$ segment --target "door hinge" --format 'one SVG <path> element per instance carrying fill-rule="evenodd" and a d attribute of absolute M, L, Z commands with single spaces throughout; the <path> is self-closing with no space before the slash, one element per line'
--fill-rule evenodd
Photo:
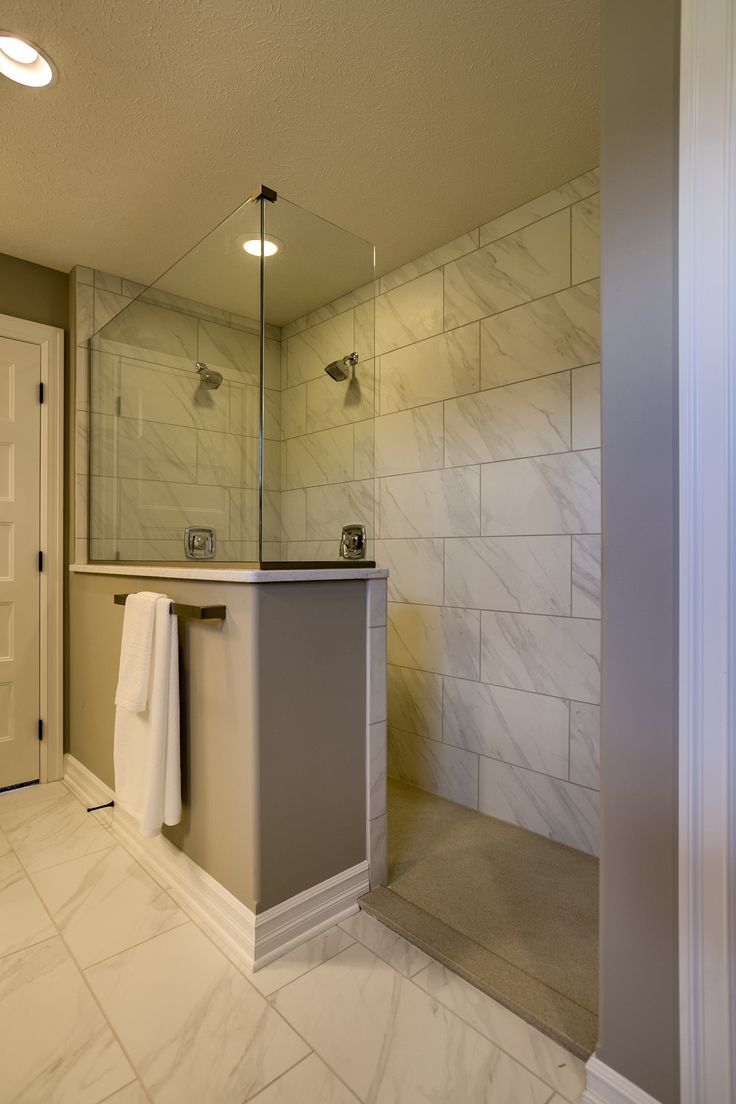
<path fill-rule="evenodd" d="M 115 402 L 116 412 L 116 416 L 121 417 L 122 399 L 121 395 L 117 395 Z"/>
<path fill-rule="evenodd" d="M 41 741 L 43 740 L 43 720 L 39 718 L 38 723 L 38 740 Z"/>
<path fill-rule="evenodd" d="M 38 557 L 37 561 L 38 565 L 38 571 L 43 573 L 44 567 L 44 554 L 42 550 L 38 550 Z"/>
<path fill-rule="evenodd" d="M 45 386 L 44 382 L 39 382 L 39 403 L 44 405 L 45 401 Z"/>

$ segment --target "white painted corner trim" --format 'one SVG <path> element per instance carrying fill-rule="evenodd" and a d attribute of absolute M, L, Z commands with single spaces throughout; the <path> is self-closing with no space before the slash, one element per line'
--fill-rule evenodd
<path fill-rule="evenodd" d="M 586 1089 L 582 1098 L 582 1104 L 660 1104 L 653 1097 L 602 1062 L 595 1055 L 586 1063 Z"/>
<path fill-rule="evenodd" d="M 40 542 L 44 557 L 44 569 L 40 574 L 40 716 L 43 723 L 44 738 L 40 745 L 40 781 L 45 782 L 61 779 L 63 772 L 63 612 L 64 558 L 63 535 L 64 500 L 64 333 L 62 329 L 6 315 L 0 315 L 0 336 L 37 345 L 40 350 L 40 380 L 44 387 L 44 401 L 40 408 L 41 428 Z"/>
<path fill-rule="evenodd" d="M 681 34 L 679 202 L 679 567 L 679 949 L 681 1104 L 723 1104 L 736 1098 L 736 726 L 736 297 L 736 15 L 732 0 L 681 0 Z"/>
<path fill-rule="evenodd" d="M 119 808 L 94 814 L 107 824 L 114 837 L 169 893 L 191 918 L 211 935 L 232 961 L 247 973 L 253 971 L 358 911 L 357 898 L 368 891 L 368 863 L 362 862 L 262 913 L 255 914 L 206 872 L 163 836 L 148 840 L 141 836 L 133 819 Z M 114 799 L 114 792 L 72 756 L 66 754 L 64 780 L 69 789 L 88 807 L 104 804 Z"/>

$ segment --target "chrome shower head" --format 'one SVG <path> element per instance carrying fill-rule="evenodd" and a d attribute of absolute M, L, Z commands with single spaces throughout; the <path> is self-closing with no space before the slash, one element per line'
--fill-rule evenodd
<path fill-rule="evenodd" d="M 196 362 L 196 370 L 200 376 L 200 384 L 205 388 L 209 390 L 215 390 L 219 388 L 223 380 L 222 374 L 218 371 L 209 369 L 205 362 Z"/>
<path fill-rule="evenodd" d="M 344 381 L 348 379 L 350 375 L 350 368 L 355 366 L 359 360 L 359 356 L 357 352 L 353 352 L 339 360 L 332 362 L 326 366 L 324 370 L 330 377 L 336 381 Z"/>

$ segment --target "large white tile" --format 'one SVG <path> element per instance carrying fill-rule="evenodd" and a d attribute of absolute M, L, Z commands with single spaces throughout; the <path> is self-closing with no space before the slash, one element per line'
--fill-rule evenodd
<path fill-rule="evenodd" d="M 600 365 L 591 365 L 575 369 L 572 373 L 572 448 L 577 449 L 598 448 L 601 443 L 601 372 Z"/>
<path fill-rule="evenodd" d="M 369 652 L 369 719 L 372 724 L 378 722 L 385 721 L 387 716 L 387 626 L 370 627 L 368 632 Z"/>
<path fill-rule="evenodd" d="M 105 326 L 104 341 L 109 346 L 111 342 L 146 355 L 142 359 L 169 358 L 169 362 L 189 361 L 194 375 L 194 364 L 197 359 L 197 320 L 189 315 L 160 307 L 139 299 L 130 303 Z"/>
<path fill-rule="evenodd" d="M 351 424 L 290 439 L 286 443 L 286 485 L 288 489 L 348 481 L 353 478 L 353 428 Z"/>
<path fill-rule="evenodd" d="M 375 420 L 375 472 L 377 476 L 387 476 L 443 468 L 443 403 L 436 403 L 382 416 Z"/>
<path fill-rule="evenodd" d="M 479 679 L 479 647 L 480 615 L 479 611 L 395 603 L 389 603 L 388 658 L 390 663 L 425 671 L 474 679 Z"/>
<path fill-rule="evenodd" d="M 488 388 L 562 371 L 598 361 L 600 356 L 600 316 L 598 283 L 597 281 L 568 289 L 488 318 L 481 323 L 481 387 Z"/>
<path fill-rule="evenodd" d="M 206 1100 L 220 1104 L 241 1104 L 307 1054 L 308 1048 L 201 932 L 191 922 L 148 941 L 86 970 L 89 983 L 134 1064 L 145 1087 L 155 1104 L 203 1104 Z"/>
<path fill-rule="evenodd" d="M 357 1097 L 335 1076 L 316 1054 L 312 1053 L 291 1070 L 284 1074 L 262 1092 L 252 1099 L 252 1104 L 359 1104 Z"/>
<path fill-rule="evenodd" d="M 336 381 L 326 374 L 306 383 L 306 429 L 309 433 L 374 417 L 375 410 L 374 360 L 368 360 L 354 367 L 347 381 Z"/>
<path fill-rule="evenodd" d="M 353 938 L 339 926 L 334 926 L 299 945 L 291 951 L 254 972 L 250 977 L 251 984 L 264 996 L 269 996 L 287 984 L 339 953 L 354 942 Z"/>
<path fill-rule="evenodd" d="M 86 967 L 187 921 L 187 917 L 173 901 L 123 849 L 117 847 L 35 873 L 33 879 L 37 890 L 56 923 L 67 945 L 81 966 Z"/>
<path fill-rule="evenodd" d="M 148 1104 L 148 1099 L 139 1082 L 134 1081 L 109 1097 L 105 1099 L 104 1104 Z"/>
<path fill-rule="evenodd" d="M 281 418 L 283 435 L 285 439 L 305 434 L 307 430 L 306 409 L 307 385 L 302 384 L 287 389 L 281 392 Z"/>
<path fill-rule="evenodd" d="M 307 492 L 304 488 L 281 492 L 281 508 L 280 512 L 282 529 L 281 534 L 282 539 L 286 541 L 303 541 L 307 539 Z"/>
<path fill-rule="evenodd" d="M 377 356 L 443 332 L 443 274 L 441 270 L 435 270 L 379 296 L 375 299 L 375 339 Z"/>
<path fill-rule="evenodd" d="M 564 1095 L 566 1099 L 577 1104 L 585 1086 L 585 1064 L 531 1025 L 439 963 L 433 962 L 414 978 L 415 983 L 548 1084 Z"/>
<path fill-rule="evenodd" d="M 320 377 L 328 363 L 342 358 L 355 350 L 354 311 L 349 310 L 301 332 L 289 338 L 287 344 L 287 379 L 289 387 Z"/>
<path fill-rule="evenodd" d="M 53 938 L 0 960 L 0 1035 L 3 1051 L 0 1080 L 2 1100 L 45 1104 L 98 1104 L 119 1088 L 134 1080 L 134 1072 L 60 939 Z"/>
<path fill-rule="evenodd" d="M 64 783 L 60 781 L 27 785 L 0 793 L 0 825 L 19 810 L 67 801 L 70 796 L 70 792 Z"/>
<path fill-rule="evenodd" d="M 92 474 L 140 479 L 157 479 L 174 482 L 193 483 L 197 481 L 197 433 L 194 428 L 155 422 L 147 420 L 93 414 L 90 419 L 92 424 L 90 459 Z"/>
<path fill-rule="evenodd" d="M 479 384 L 479 370 L 480 348 L 478 323 L 474 323 L 415 343 L 381 357 L 379 378 L 380 414 L 385 414 L 431 403 L 477 391 Z"/>
<path fill-rule="evenodd" d="M 79 802 L 66 791 L 66 795 L 52 802 L 19 805 L 7 812 L 0 810 L 0 823 L 11 845 L 27 870 L 33 872 L 114 846 L 112 836 L 89 816 Z"/>
<path fill-rule="evenodd" d="M 356 944 L 279 992 L 275 1000 L 276 1006 L 361 1099 L 376 1104 L 480 1104 L 507 1104 L 511 1101 L 523 1101 L 527 1104 L 546 1104 L 550 1090 L 491 1043 L 360 944 Z"/>
<path fill-rule="evenodd" d="M 479 243 L 479 231 L 475 229 L 382 276 L 379 284 L 381 293 L 391 290 L 396 287 L 462 256 L 476 249 Z"/>
<path fill-rule="evenodd" d="M 600 707 L 590 704 L 573 701 L 570 704 L 570 781 L 595 789 L 599 789 L 600 727 Z"/>
<path fill-rule="evenodd" d="M 439 539 L 392 539 L 375 541 L 376 561 L 378 565 L 389 569 L 388 592 L 390 600 L 422 604 L 443 605 L 443 541 Z"/>
<path fill-rule="evenodd" d="M 421 789 L 468 807 L 478 809 L 478 754 L 396 729 L 390 727 L 388 745 L 388 777 L 399 779 Z"/>
<path fill-rule="evenodd" d="M 234 434 L 215 433 L 201 430 L 197 432 L 197 483 L 220 487 L 239 487 L 243 479 L 243 438 Z"/>
<path fill-rule="evenodd" d="M 258 386 L 260 373 L 259 358 L 259 339 L 257 335 L 214 322 L 199 320 L 199 330 L 198 359 L 206 363 L 208 367 L 227 374 L 228 378 L 238 378 L 243 382 L 254 386 Z"/>
<path fill-rule="evenodd" d="M 143 480 L 121 479 L 119 483 L 120 501 L 120 521 L 119 536 L 126 539 L 170 540 L 183 539 L 185 527 L 192 525 L 213 526 L 219 538 L 224 539 L 235 535 L 229 533 L 228 510 L 228 490 L 224 487 L 164 482 L 149 479 Z"/>
<path fill-rule="evenodd" d="M 229 493 L 229 535 L 231 540 L 235 541 L 258 540 L 258 492 L 255 488 L 238 489 L 230 488 Z"/>
<path fill-rule="evenodd" d="M 354 312 L 355 338 L 355 349 L 363 361 L 373 357 L 375 353 L 375 306 L 373 298 L 355 307 Z"/>
<path fill-rule="evenodd" d="M 368 816 L 370 820 L 385 814 L 387 798 L 386 786 L 387 766 L 387 722 L 383 721 L 370 724 L 368 733 L 369 775 L 368 802 Z"/>
<path fill-rule="evenodd" d="M 445 677 L 444 682 L 443 707 L 443 738 L 446 743 L 489 757 L 567 779 L 568 773 L 568 740 L 569 718 L 568 703 L 557 698 L 464 680 Z"/>
<path fill-rule="evenodd" d="M 318 324 L 326 319 L 342 313 L 372 300 L 375 294 L 375 282 L 371 281 L 354 290 L 347 293 L 307 314 L 306 323 L 308 327 Z"/>
<path fill-rule="evenodd" d="M 594 790 L 494 760 L 480 757 L 479 805 L 480 811 L 591 854 L 598 854 L 598 794 Z"/>
<path fill-rule="evenodd" d="M 533 613 L 570 614 L 570 575 L 571 569 L 570 538 L 563 536 L 541 536 L 537 537 L 504 537 L 454 538 L 445 541 L 445 605 L 477 609 Z"/>
<path fill-rule="evenodd" d="M 20 950 L 55 936 L 56 931 L 47 912 L 13 852 L 2 854 L 3 849 L 0 844 L 0 957 Z"/>
<path fill-rule="evenodd" d="M 572 283 L 578 283 L 600 276 L 600 194 L 594 194 L 572 206 Z"/>
<path fill-rule="evenodd" d="M 600 449 L 500 462 L 481 466 L 481 532 L 486 535 L 533 535 L 600 532 Z"/>
<path fill-rule="evenodd" d="M 372 479 L 375 475 L 375 423 L 373 419 L 355 423 L 353 427 L 353 433 L 354 479 Z"/>
<path fill-rule="evenodd" d="M 469 467 L 434 471 L 384 478 L 379 480 L 379 514 L 378 533 L 381 538 L 394 538 L 470 536 L 479 534 L 479 468 Z"/>
<path fill-rule="evenodd" d="M 601 537 L 594 535 L 572 537 L 572 616 L 597 618 L 601 617 Z"/>
<path fill-rule="evenodd" d="M 597 173 L 592 172 L 567 183 L 528 202 L 496 218 L 480 227 L 480 246 L 485 245 L 522 228 L 570 205 L 599 188 Z"/>
<path fill-rule="evenodd" d="M 341 923 L 341 928 L 404 976 L 411 977 L 430 964 L 431 959 L 418 948 L 365 912 L 361 910 Z"/>
<path fill-rule="evenodd" d="M 201 388 L 196 372 L 186 373 L 164 369 L 156 365 L 126 358 L 120 358 L 120 416 L 135 420 L 201 428 L 225 432 L 229 425 L 229 386 L 225 383 L 216 392 Z"/>
<path fill-rule="evenodd" d="M 329 485 L 310 487 L 306 490 L 306 519 L 308 540 L 323 540 L 334 539 L 340 542 L 342 527 L 347 524 L 364 524 L 369 534 L 374 531 L 375 500 L 375 485 L 372 479 L 345 483 L 334 482 Z"/>
<path fill-rule="evenodd" d="M 386 625 L 387 621 L 387 579 L 374 579 L 368 580 L 368 627 L 374 627 Z"/>
<path fill-rule="evenodd" d="M 388 664 L 388 717 L 390 726 L 436 740 L 442 740 L 443 724 L 443 694 L 442 677 L 438 674 Z"/>
<path fill-rule="evenodd" d="M 370 888 L 374 889 L 379 885 L 386 885 L 388 880 L 387 826 L 387 816 L 383 815 L 372 819 L 369 823 L 368 841 L 369 845 L 369 870 Z"/>
<path fill-rule="evenodd" d="M 482 651 L 481 668 L 483 682 L 592 703 L 599 702 L 600 686 L 600 622 L 586 619 L 503 613 L 482 612 L 481 647 Z"/>
<path fill-rule="evenodd" d="M 570 216 L 568 210 L 562 210 L 445 266 L 444 277 L 445 329 L 461 325 L 560 290 L 570 284 Z"/>

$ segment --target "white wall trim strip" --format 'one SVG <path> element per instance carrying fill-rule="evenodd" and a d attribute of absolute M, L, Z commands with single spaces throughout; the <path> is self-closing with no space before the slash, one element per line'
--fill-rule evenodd
<path fill-rule="evenodd" d="M 582 1104 L 660 1104 L 655 1098 L 603 1063 L 595 1055 L 586 1063 L 587 1086 L 582 1098 Z"/>
<path fill-rule="evenodd" d="M 256 915 L 165 837 L 143 839 L 132 817 L 116 807 L 110 819 L 109 810 L 94 814 L 109 821 L 110 831 L 118 841 L 170 894 L 191 918 L 210 934 L 232 961 L 247 973 L 255 970 L 357 911 L 357 898 L 368 891 L 368 863 L 362 862 L 262 913 Z M 66 754 L 64 780 L 70 791 L 88 806 L 99 805 L 114 799 L 114 792 L 72 756 Z"/>

